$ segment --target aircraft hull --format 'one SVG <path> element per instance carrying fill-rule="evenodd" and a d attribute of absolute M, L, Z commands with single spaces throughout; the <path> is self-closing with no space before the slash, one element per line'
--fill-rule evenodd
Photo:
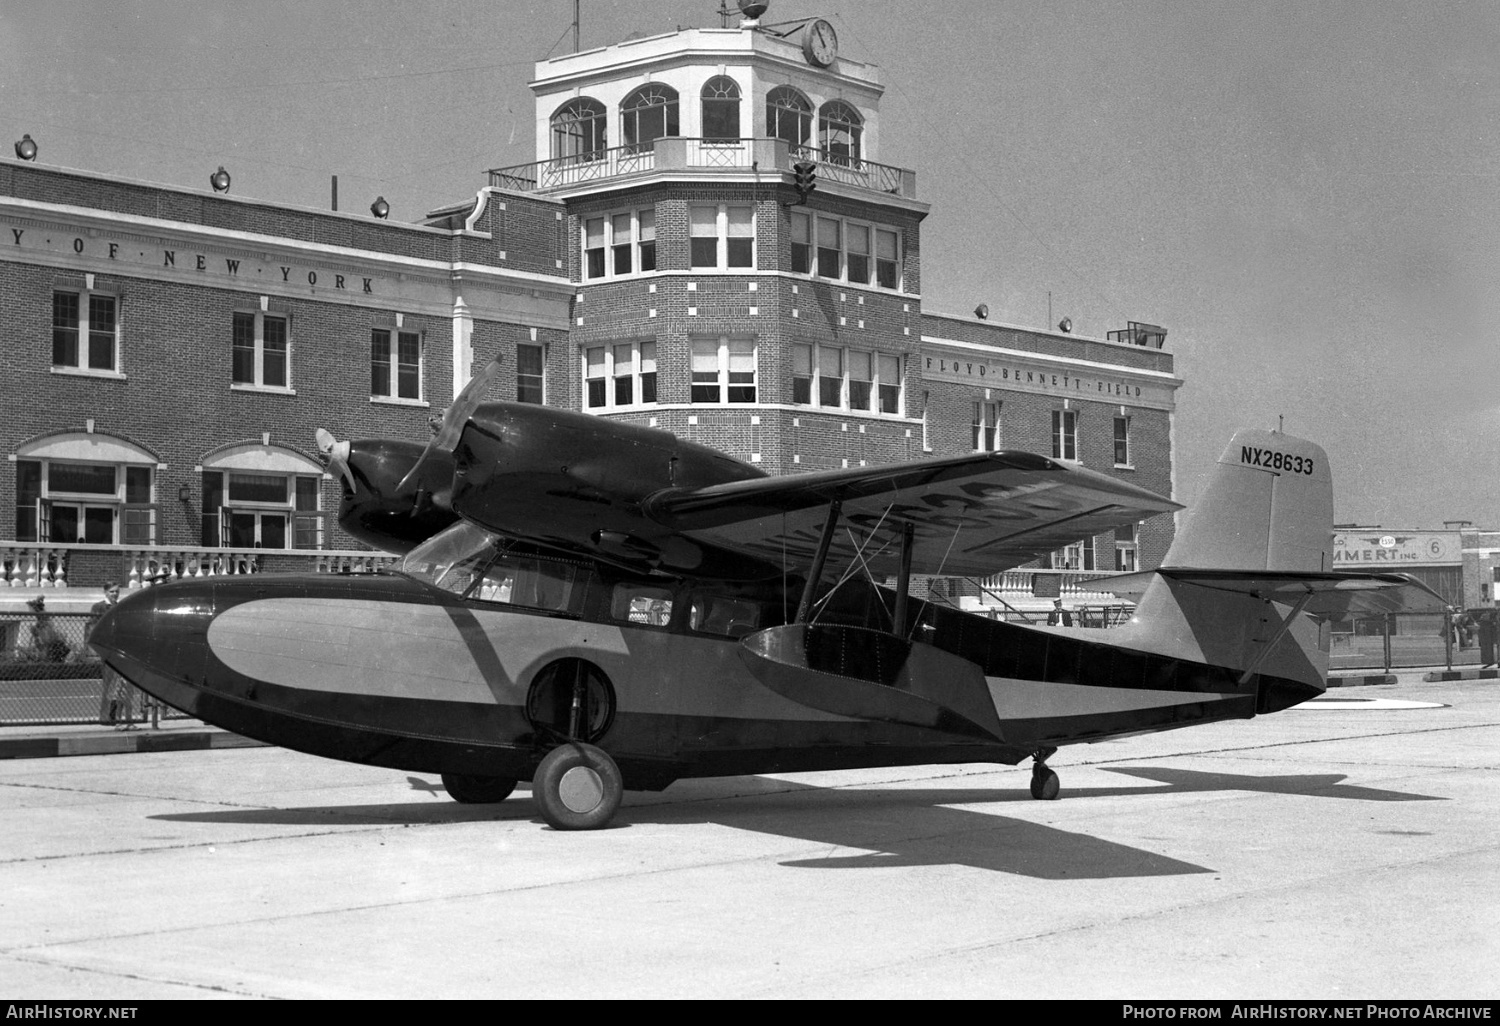
<path fill-rule="evenodd" d="M 103 658 L 135 685 L 195 717 L 268 743 L 357 763 L 420 771 L 529 779 L 568 725 L 539 718 L 535 689 L 550 667 L 581 660 L 598 669 L 609 704 L 608 726 L 589 740 L 611 754 L 631 789 L 659 789 L 677 778 L 898 765 L 979 762 L 1011 764 L 1056 745 L 1255 715 L 1255 685 L 1226 693 L 1184 683 L 1174 689 L 1111 686 L 1109 680 L 1032 680 L 1005 673 L 986 674 L 958 655 L 921 648 L 956 669 L 969 666 L 972 695 L 937 694 L 944 708 L 964 708 L 963 720 L 902 713 L 889 683 L 851 680 L 847 667 L 777 665 L 770 671 L 752 652 L 756 635 L 742 641 L 620 622 L 606 622 L 464 598 L 398 575 L 268 576 L 163 584 L 128 597 L 100 622 L 90 639 Z M 1087 644 L 946 611 L 937 622 L 963 616 L 966 630 L 988 630 L 1024 664 L 1031 645 L 1055 666 L 1062 646 Z M 846 697 L 830 705 L 835 679 Z"/>

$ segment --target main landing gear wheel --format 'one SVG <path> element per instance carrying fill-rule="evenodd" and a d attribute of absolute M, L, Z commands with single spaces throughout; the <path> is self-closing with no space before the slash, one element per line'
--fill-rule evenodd
<path fill-rule="evenodd" d="M 581 742 L 566 742 L 548 753 L 542 760 L 533 779 L 533 795 L 546 822 L 557 830 L 576 830 L 599 829 L 608 824 L 619 806 L 623 793 L 621 774 L 613 759 L 601 749 Z"/>
<path fill-rule="evenodd" d="M 1030 793 L 1035 800 L 1057 800 L 1060 790 L 1060 782 L 1056 773 L 1045 764 L 1045 759 L 1055 752 L 1055 748 L 1041 751 L 1036 754 L 1030 785 Z"/>
<path fill-rule="evenodd" d="M 443 785 L 449 796 L 459 803 L 470 804 L 489 804 L 502 802 L 512 793 L 517 784 L 517 780 L 506 778 L 464 774 L 443 773 L 441 777 Z"/>

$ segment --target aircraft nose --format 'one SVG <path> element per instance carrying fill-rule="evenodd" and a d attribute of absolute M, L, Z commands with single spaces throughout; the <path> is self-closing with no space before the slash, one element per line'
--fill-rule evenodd
<path fill-rule="evenodd" d="M 207 626 L 213 615 L 212 585 L 198 581 L 158 585 L 131 593 L 100 617 L 86 640 L 107 664 L 139 687 L 177 707 L 186 708 L 188 704 L 184 689 L 193 681 L 202 682 L 207 649 Z"/>

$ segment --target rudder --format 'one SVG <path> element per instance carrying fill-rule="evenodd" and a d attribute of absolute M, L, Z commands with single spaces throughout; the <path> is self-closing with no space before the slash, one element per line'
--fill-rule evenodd
<path fill-rule="evenodd" d="M 1215 466 L 1204 491 L 1185 518 L 1163 562 L 1162 569 L 1200 567 L 1228 570 L 1324 572 L 1332 569 L 1333 488 L 1326 452 L 1313 442 L 1274 431 L 1247 429 L 1236 434 Z"/>

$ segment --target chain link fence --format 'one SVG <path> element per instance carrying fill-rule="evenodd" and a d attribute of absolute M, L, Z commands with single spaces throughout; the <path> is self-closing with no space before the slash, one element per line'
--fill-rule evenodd
<path fill-rule="evenodd" d="M 89 614 L 45 613 L 0 613 L 0 726 L 98 723 L 120 726 L 156 724 L 167 718 L 186 718 L 184 714 L 162 704 L 107 671 L 85 640 L 94 618 Z"/>

